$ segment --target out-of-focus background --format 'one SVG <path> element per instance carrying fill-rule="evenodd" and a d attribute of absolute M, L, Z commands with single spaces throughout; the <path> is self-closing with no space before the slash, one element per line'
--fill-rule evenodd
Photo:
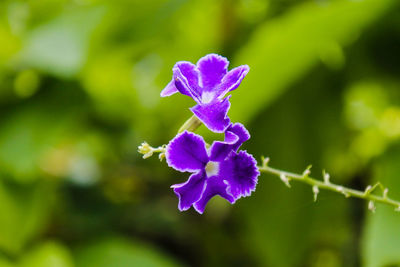
<path fill-rule="evenodd" d="M 178 199 L 168 186 L 185 181 L 188 175 L 174 171 L 155 157 L 145 160 L 137 153 L 137 146 L 144 140 L 155 146 L 168 143 L 185 120 L 191 116 L 192 99 L 181 95 L 161 99 L 158 94 L 170 80 L 174 63 L 181 60 L 196 61 L 207 53 L 218 53 L 230 59 L 232 68 L 247 63 L 251 70 L 239 88 L 232 93 L 230 117 L 245 124 L 253 137 L 243 146 L 258 159 L 263 155 L 271 157 L 271 166 L 301 173 L 307 165 L 313 164 L 312 174 L 319 178 L 324 168 L 330 173 L 333 181 L 362 190 L 378 180 L 391 189 L 388 195 L 400 199 L 400 3 L 396 0 L 322 0 L 306 1 L 284 0 L 145 0 L 1 0 L 0 9 L 0 266 L 76 267 L 141 266 L 261 266 L 284 267 L 307 266 L 318 267 L 357 266 L 369 267 L 400 266 L 400 214 L 378 204 L 375 215 L 368 211 L 366 202 L 345 198 L 338 194 L 321 192 L 315 204 L 310 187 L 294 183 L 290 189 L 275 177 L 264 175 L 260 176 L 256 192 L 232 206 L 222 199 L 212 199 L 202 217 L 192 210 L 182 213 L 177 210 Z M 212 135 L 203 126 L 199 132 L 209 139 L 223 137 Z"/>

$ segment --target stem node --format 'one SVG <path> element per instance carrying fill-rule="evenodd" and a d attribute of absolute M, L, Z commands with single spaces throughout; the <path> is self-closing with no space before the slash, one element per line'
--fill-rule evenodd
<path fill-rule="evenodd" d="M 375 203 L 382 203 L 394 207 L 396 211 L 400 212 L 400 202 L 392 199 L 388 197 L 388 189 L 383 187 L 379 182 L 373 186 L 369 186 L 363 191 L 356 190 L 332 183 L 329 180 L 329 175 L 324 170 L 323 175 L 324 179 L 321 181 L 312 177 L 306 176 L 307 172 L 302 174 L 298 174 L 280 170 L 265 165 L 263 160 L 263 165 L 258 167 L 261 172 L 265 172 L 277 176 L 289 187 L 290 187 L 289 181 L 293 180 L 301 182 L 307 184 L 311 186 L 314 194 L 314 199 L 316 200 L 320 189 L 323 189 L 343 194 L 346 197 L 351 197 L 363 199 L 369 201 L 368 205 L 371 210 L 375 210 Z M 374 190 L 378 187 L 382 189 L 382 195 L 374 194 Z"/>
<path fill-rule="evenodd" d="M 312 188 L 314 196 L 314 202 L 318 201 L 317 200 L 317 199 L 319 192 L 319 187 L 316 185 L 315 184 Z"/>
<path fill-rule="evenodd" d="M 373 213 L 375 213 L 376 209 L 376 207 L 373 201 L 371 199 L 368 204 L 368 209 Z"/>
<path fill-rule="evenodd" d="M 307 166 L 307 167 L 304 171 L 302 175 L 304 177 L 302 178 L 307 178 L 310 174 L 311 173 L 310 168 L 311 170 L 312 165 L 311 165 Z"/>
<path fill-rule="evenodd" d="M 330 185 L 330 174 L 328 173 L 324 170 L 323 171 L 323 177 L 324 183 L 328 185 L 329 183 Z"/>
<path fill-rule="evenodd" d="M 290 181 L 285 174 L 282 173 L 280 176 L 280 180 L 281 178 L 282 182 L 286 183 L 284 184 L 289 188 L 291 187 L 290 182 Z"/>

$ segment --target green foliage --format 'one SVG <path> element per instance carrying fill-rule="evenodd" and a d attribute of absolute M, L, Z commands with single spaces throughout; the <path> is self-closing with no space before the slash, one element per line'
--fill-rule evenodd
<path fill-rule="evenodd" d="M 45 185 L 37 185 L 21 188 L 13 186 L 8 186 L 2 182 L 0 185 L 0 211 L 1 215 L 0 226 L 0 247 L 2 251 L 13 255 L 19 253 L 29 241 L 36 237 L 42 232 L 48 218 L 49 210 L 49 204 L 51 200 L 51 192 Z"/>
<path fill-rule="evenodd" d="M 71 267 L 75 266 L 71 255 L 67 248 L 60 244 L 56 242 L 52 241 L 47 241 L 47 242 L 36 247 L 31 251 L 28 252 L 23 256 L 18 264 L 18 267 Z"/>
<path fill-rule="evenodd" d="M 163 99 L 158 95 L 170 80 L 173 63 L 180 60 L 196 61 L 203 55 L 213 52 L 228 56 L 232 67 L 246 63 L 252 68 L 238 90 L 232 92 L 232 107 L 229 114 L 233 120 L 245 123 L 252 136 L 245 148 L 257 158 L 262 155 L 269 156 L 274 167 L 300 172 L 311 163 L 313 177 L 318 177 L 325 168 L 335 181 L 361 190 L 378 180 L 391 189 L 388 195 L 399 198 L 400 82 L 399 75 L 400 6 L 396 0 L 318 0 L 314 1 L 268 0 L 170 0 L 128 1 L 80 0 L 2 0 L 0 7 L 0 266 L 101 266 L 177 266 L 184 263 L 190 266 L 309 266 L 313 267 L 358 266 L 374 267 L 395 266 L 400 263 L 399 214 L 378 205 L 375 215 L 368 213 L 366 203 L 323 192 L 315 204 L 309 187 L 294 184 L 291 190 L 274 177 L 261 176 L 255 193 L 232 206 L 217 198 L 210 202 L 203 217 L 191 211 L 180 213 L 177 209 L 177 200 L 169 186 L 184 181 L 186 175 L 171 170 L 154 158 L 144 161 L 135 149 L 144 140 L 155 146 L 167 143 L 190 116 L 191 99 L 178 95 Z M 202 126 L 199 132 L 207 137 L 212 135 Z"/>
<path fill-rule="evenodd" d="M 180 266 L 179 264 L 169 259 L 164 255 L 158 252 L 153 248 L 151 248 L 143 244 L 116 237 L 96 240 L 94 243 L 80 249 L 77 253 L 76 259 L 77 267 L 88 267 L 93 266 L 100 267 L 113 266 L 120 267 L 132 265 L 133 266 L 166 266 L 170 267 L 175 266 Z"/>
<path fill-rule="evenodd" d="M 13 266 L 10 262 L 6 260 L 0 259 L 0 266 L 3 267 L 13 267 Z"/>
<path fill-rule="evenodd" d="M 369 267 L 390 266 L 395 266 L 400 264 L 399 247 L 400 249 L 400 239 L 398 238 L 400 234 L 400 230 L 398 226 L 400 225 L 400 217 L 390 208 L 378 206 L 381 212 L 375 216 L 369 215 L 368 216 L 364 231 L 364 237 L 362 251 L 364 258 L 365 266 Z M 392 194 L 398 198 L 400 194 L 398 190 L 400 187 L 400 183 L 397 174 L 400 173 L 400 167 L 399 163 L 400 159 L 399 147 L 397 146 L 382 157 L 377 164 L 375 173 L 374 175 L 376 180 L 381 180 L 387 187 L 398 189 Z"/>
<path fill-rule="evenodd" d="M 21 52 L 20 59 L 26 67 L 32 67 L 51 74 L 62 77 L 72 77 L 79 73 L 85 63 L 88 56 L 89 41 L 94 28 L 98 23 L 103 12 L 101 7 L 88 9 L 76 10 L 62 14 L 45 24 L 37 27 L 24 37 L 24 45 Z"/>
<path fill-rule="evenodd" d="M 358 35 L 372 22 L 391 6 L 393 1 L 387 0 L 379 1 L 367 0 L 362 2 L 348 1 L 336 1 L 323 5 L 313 2 L 301 4 L 283 16 L 262 25 L 254 32 L 250 40 L 238 53 L 237 62 L 250 65 L 253 78 L 243 84 L 243 88 L 233 100 L 232 104 L 237 108 L 232 112 L 236 119 L 241 121 L 248 120 L 261 108 L 273 100 L 294 82 L 307 73 L 316 63 L 321 62 L 334 69 L 341 68 L 344 63 L 345 57 L 343 53 L 343 48 L 355 41 Z M 242 110 L 246 110 L 245 114 Z"/>

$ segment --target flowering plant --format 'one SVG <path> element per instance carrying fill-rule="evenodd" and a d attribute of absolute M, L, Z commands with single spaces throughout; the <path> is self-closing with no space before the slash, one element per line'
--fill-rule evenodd
<path fill-rule="evenodd" d="M 238 88 L 244 78 L 249 71 L 249 67 L 245 65 L 237 67 L 228 72 L 229 61 L 224 57 L 214 54 L 209 54 L 200 59 L 196 65 L 182 60 L 174 65 L 172 79 L 161 93 L 161 97 L 169 96 L 178 92 L 191 98 L 198 104 L 190 109 L 194 114 L 181 128 L 176 136 L 166 145 L 154 148 L 145 142 L 139 146 L 139 151 L 145 159 L 157 152 L 161 161 L 165 156 L 168 166 L 178 171 L 192 173 L 186 182 L 172 185 L 173 190 L 179 199 L 178 207 L 180 211 L 185 211 L 192 207 L 202 215 L 209 200 L 217 195 L 234 204 L 239 198 L 249 196 L 255 190 L 260 172 L 265 172 L 278 176 L 289 188 L 291 179 L 311 185 L 315 202 L 320 188 L 340 193 L 347 197 L 354 197 L 368 200 L 368 208 L 374 212 L 376 202 L 394 206 L 396 211 L 400 211 L 400 202 L 389 198 L 387 189 L 380 184 L 370 185 L 363 191 L 359 191 L 331 183 L 329 174 L 324 172 L 322 181 L 309 176 L 311 167 L 307 168 L 302 174 L 296 174 L 268 167 L 269 158 L 262 158 L 262 165 L 257 167 L 257 162 L 252 155 L 245 151 L 239 149 L 244 142 L 250 139 L 250 135 L 246 128 L 240 123 L 232 123 L 227 114 L 231 106 L 229 100 L 231 96 L 224 97 L 226 94 Z M 202 123 L 210 130 L 217 133 L 225 133 L 224 141 L 214 141 L 211 145 L 207 144 L 201 136 L 193 133 Z M 378 187 L 382 191 L 382 195 L 373 194 Z"/>

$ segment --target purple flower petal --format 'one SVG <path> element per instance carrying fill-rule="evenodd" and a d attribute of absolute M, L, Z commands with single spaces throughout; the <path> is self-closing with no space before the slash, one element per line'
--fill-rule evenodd
<path fill-rule="evenodd" d="M 229 62 L 226 58 L 216 54 L 210 54 L 201 58 L 197 63 L 198 70 L 200 71 L 200 84 L 204 91 L 212 91 L 221 81 L 226 74 Z"/>
<path fill-rule="evenodd" d="M 257 163 L 253 156 L 244 151 L 240 151 L 239 153 L 231 153 L 228 159 L 220 163 L 220 173 L 221 178 L 227 181 L 229 185 L 227 191 L 230 194 L 236 199 L 237 199 L 243 196 L 249 196 L 255 189 L 258 180 L 259 172 L 257 167 Z"/>
<path fill-rule="evenodd" d="M 166 151 L 166 160 L 168 165 L 173 168 L 179 171 L 186 172 L 184 171 L 194 172 L 199 170 L 203 170 L 205 166 L 209 160 L 205 146 L 205 142 L 202 137 L 193 133 L 185 131 L 174 138 L 168 145 Z"/>
<path fill-rule="evenodd" d="M 178 207 L 181 212 L 182 211 L 189 209 L 192 205 L 194 203 L 200 199 L 205 189 L 206 183 L 206 176 L 204 171 L 200 171 L 199 173 L 192 174 L 186 182 L 181 184 L 176 184 L 171 186 L 174 190 L 175 194 L 179 197 L 179 201 Z"/>
<path fill-rule="evenodd" d="M 247 65 L 243 65 L 238 67 L 237 67 L 228 72 L 223 78 L 220 84 L 216 90 L 217 91 L 216 93 L 219 98 L 223 98 L 225 94 L 231 91 L 236 89 L 240 84 L 249 71 L 249 66 Z"/>
<path fill-rule="evenodd" d="M 236 135 L 230 132 L 225 132 L 225 141 L 215 141 L 211 146 L 209 154 L 210 156 L 210 160 L 215 161 L 222 161 L 232 152 L 234 144 L 239 141 L 239 137 Z"/>
<path fill-rule="evenodd" d="M 175 86 L 179 92 L 192 98 L 198 103 L 201 103 L 201 96 L 202 90 L 199 85 L 199 73 L 196 66 L 189 62 L 183 61 L 176 63 L 173 69 L 173 76 L 175 80 Z"/>
<path fill-rule="evenodd" d="M 176 63 L 173 69 L 173 80 L 165 87 L 161 93 L 161 97 L 169 96 L 179 91 L 179 92 L 192 98 L 196 101 L 197 105 L 191 108 L 192 112 L 212 131 L 217 132 L 224 132 L 230 123 L 227 113 L 230 107 L 229 98 L 224 98 L 227 93 L 237 88 L 250 69 L 247 65 L 240 66 L 227 72 L 229 62 L 226 58 L 216 54 L 209 54 L 199 60 L 196 65 L 186 61 L 181 61 Z"/>
<path fill-rule="evenodd" d="M 210 160 L 215 161 L 221 161 L 225 159 L 229 155 L 232 150 L 236 152 L 239 147 L 246 141 L 250 138 L 250 135 L 246 128 L 240 123 L 236 123 L 230 125 L 225 132 L 225 141 L 215 141 L 212 145 L 210 149 Z"/>
<path fill-rule="evenodd" d="M 233 146 L 232 150 L 237 151 L 240 146 L 245 142 L 250 139 L 250 135 L 247 129 L 240 123 L 236 123 L 231 125 L 230 126 L 227 130 L 227 132 L 231 133 L 237 136 L 238 137 L 238 141 L 233 144 Z"/>
<path fill-rule="evenodd" d="M 175 85 L 175 82 L 174 77 L 162 91 L 160 95 L 161 97 L 165 97 L 175 94 L 175 93 L 179 91 L 178 90 Z"/>
<path fill-rule="evenodd" d="M 213 176 L 209 178 L 208 178 L 206 183 L 206 187 L 201 197 L 198 201 L 194 203 L 193 208 L 194 206 L 195 210 L 201 214 L 203 213 L 206 206 L 209 200 L 215 196 L 218 195 L 224 198 L 233 204 L 236 200 L 231 195 L 227 193 L 227 189 L 228 185 L 221 178 L 217 176 Z"/>
<path fill-rule="evenodd" d="M 227 97 L 220 102 L 212 102 L 208 104 L 196 105 L 190 109 L 198 118 L 200 120 L 205 124 L 207 128 L 214 132 L 224 132 L 227 127 L 229 126 L 230 120 L 227 116 L 227 113 L 230 107 L 230 103 L 229 100 L 230 96 Z"/>

